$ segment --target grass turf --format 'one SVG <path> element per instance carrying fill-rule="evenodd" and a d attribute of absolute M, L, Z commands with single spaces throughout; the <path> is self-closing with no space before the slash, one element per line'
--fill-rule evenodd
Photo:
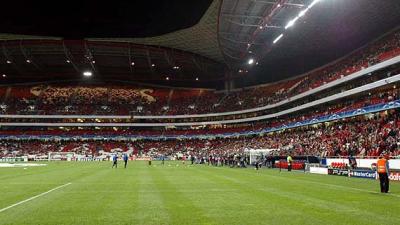
<path fill-rule="evenodd" d="M 72 184 L 9 209 L 0 213 L 0 224 L 58 224 L 192 224 L 225 224 L 230 225 L 263 224 L 400 224 L 400 203 L 400 183 L 391 182 L 391 193 L 386 195 L 378 193 L 379 183 L 374 180 L 308 174 L 265 169 L 258 171 L 251 169 L 216 168 L 201 165 L 185 166 L 172 162 L 162 167 L 157 161 L 150 168 L 145 162 L 129 162 L 127 169 L 111 169 L 111 162 L 54 162 L 45 167 L 17 168 L 0 168 L 0 209 L 1 209 L 70 182 Z"/>

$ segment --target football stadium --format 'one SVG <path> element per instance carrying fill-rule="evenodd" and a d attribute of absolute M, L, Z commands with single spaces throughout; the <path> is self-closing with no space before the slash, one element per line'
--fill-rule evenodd
<path fill-rule="evenodd" d="M 79 225 L 94 224 L 186 225 L 349 224 L 400 224 L 400 0 L 199 0 L 183 1 L 175 0 L 54 2 L 17 0 L 3 3 L 0 23 L 0 225 Z"/>

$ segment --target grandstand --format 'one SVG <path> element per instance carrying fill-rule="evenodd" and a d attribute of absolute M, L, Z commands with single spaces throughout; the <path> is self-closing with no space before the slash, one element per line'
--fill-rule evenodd
<path fill-rule="evenodd" d="M 109 18 L 98 15 L 91 18 L 77 14 L 78 19 L 84 21 L 78 31 L 59 30 L 33 12 L 30 24 L 0 22 L 0 39 L 0 178 L 5 185 L 0 186 L 0 224 L 300 224 L 399 224 L 397 201 L 400 195 L 400 59 L 400 2 L 393 0 L 210 0 L 191 4 L 169 3 L 165 6 L 156 0 L 154 4 L 129 3 L 93 6 L 93 10 L 120 10 L 121 18 Z M 389 160 L 390 190 L 388 196 L 378 193 L 377 159 L 381 156 Z M 165 17 L 153 15 L 152 10 L 160 10 L 176 18 L 159 24 L 143 24 L 141 17 L 162 21 Z M 111 169 L 111 161 L 116 155 L 121 161 L 124 154 L 129 157 L 128 168 Z M 139 10 L 132 24 L 125 24 L 131 17 L 123 17 L 125 10 Z M 289 156 L 293 157 L 293 173 L 287 172 Z M 69 24 L 65 20 L 54 18 L 57 24 Z M 131 34 L 123 26 L 134 27 Z"/>

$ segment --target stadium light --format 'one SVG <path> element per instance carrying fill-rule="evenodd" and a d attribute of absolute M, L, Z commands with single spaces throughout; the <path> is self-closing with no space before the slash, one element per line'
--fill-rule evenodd
<path fill-rule="evenodd" d="M 66 60 L 66 63 L 71 63 L 71 61 L 70 60 Z"/>
<path fill-rule="evenodd" d="M 298 17 L 301 17 L 305 15 L 309 9 L 310 8 L 307 8 L 303 10 L 299 13 Z"/>
<path fill-rule="evenodd" d="M 31 60 L 27 59 L 26 61 L 27 63 L 31 63 Z"/>
<path fill-rule="evenodd" d="M 131 62 L 131 66 L 134 66 L 136 64 L 133 62 Z"/>
<path fill-rule="evenodd" d="M 308 7 L 301 11 L 300 12 L 296 17 L 289 21 L 285 27 L 285 29 L 287 29 L 293 26 L 299 18 L 304 16 L 310 8 L 311 8 L 317 3 L 322 0 L 314 0 Z"/>
<path fill-rule="evenodd" d="M 6 61 L 7 64 L 11 64 L 13 62 L 9 60 Z"/>
<path fill-rule="evenodd" d="M 283 33 L 279 35 L 273 42 L 274 45 L 276 43 L 283 37 Z"/>
<path fill-rule="evenodd" d="M 94 64 L 97 62 L 94 60 L 91 62 Z"/>
<path fill-rule="evenodd" d="M 151 64 L 152 67 L 155 67 L 155 64 Z"/>
<path fill-rule="evenodd" d="M 254 63 L 254 59 L 252 58 L 251 57 L 248 61 L 248 64 L 251 65 Z"/>
<path fill-rule="evenodd" d="M 288 22 L 286 26 L 285 25 L 285 29 L 287 29 L 293 26 L 295 23 L 299 18 L 299 16 L 296 16 L 295 18 Z"/>
<path fill-rule="evenodd" d="M 93 75 L 91 71 L 86 71 L 84 72 L 83 73 L 83 74 L 85 77 L 89 77 Z"/>
<path fill-rule="evenodd" d="M 169 79 L 168 75 L 165 79 L 168 81 Z"/>
<path fill-rule="evenodd" d="M 6 74 L 2 74 L 2 77 L 5 78 L 6 76 Z"/>
<path fill-rule="evenodd" d="M 198 79 L 200 78 L 196 77 L 196 81 L 200 80 Z"/>

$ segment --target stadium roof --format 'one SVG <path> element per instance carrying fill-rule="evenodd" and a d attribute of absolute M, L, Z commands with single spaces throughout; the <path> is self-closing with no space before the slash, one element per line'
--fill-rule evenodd
<path fill-rule="evenodd" d="M 195 25 L 186 29 L 179 30 L 174 32 L 159 36 L 143 38 L 89 38 L 88 40 L 120 42 L 128 42 L 138 44 L 167 47 L 182 50 L 204 56 L 222 63 L 224 60 L 219 46 L 217 34 L 218 28 L 218 18 L 219 10 L 222 0 L 214 0 L 199 22 Z"/>
<path fill-rule="evenodd" d="M 218 62 L 202 56 L 179 50 L 157 46 L 151 46 L 128 43 L 104 42 L 81 40 L 36 39 L 10 40 L 1 42 L 0 57 L 0 73 L 6 75 L 7 81 L 14 82 L 69 80 L 81 79 L 84 71 L 91 71 L 96 79 L 107 80 L 132 81 L 138 82 L 182 86 L 199 83 L 199 87 L 204 83 L 214 85 L 223 79 L 224 66 Z"/>
<path fill-rule="evenodd" d="M 400 25 L 400 1 L 396 0 L 263 0 L 249 0 L 245 1 L 231 0 L 224 0 L 221 9 L 219 27 L 219 36 L 222 50 L 228 64 L 233 65 L 233 68 L 248 68 L 250 73 L 243 78 L 244 85 L 275 81 L 298 75 L 339 58 L 392 30 Z M 259 66 L 247 66 L 247 60 L 254 57 L 255 62 L 259 62 Z"/>
<path fill-rule="evenodd" d="M 102 79 L 118 79 L 148 82 L 165 82 L 164 77 L 168 76 L 185 86 L 196 86 L 195 78 L 200 78 L 203 87 L 214 87 L 227 78 L 226 68 L 231 68 L 232 76 L 242 85 L 249 85 L 279 80 L 299 74 L 322 65 L 340 57 L 358 48 L 400 25 L 400 1 L 396 0 L 350 0 L 212 0 L 202 15 L 192 26 L 152 37 L 137 38 L 135 34 L 111 35 L 107 37 L 95 35 L 90 38 L 91 33 L 78 41 L 69 41 L 62 37 L 41 35 L 22 35 L 6 33 L 0 35 L 1 50 L 0 55 L 0 73 L 14 74 L 13 81 L 34 80 L 49 78 L 60 79 L 79 78 L 80 72 L 86 68 L 95 70 Z M 246 65 L 250 58 L 260 65 Z M 118 23 L 109 24 L 111 30 L 114 26 L 118 34 Z M 250 71 L 246 76 L 237 71 Z M 130 66 L 133 60 L 136 67 Z M 29 27 L 28 32 L 35 28 Z M 298 15 L 297 21 L 292 21 Z M 291 20 L 292 26 L 287 26 Z M 33 63 L 26 63 L 27 59 Z M 152 66 L 154 61 L 157 67 Z M 282 33 L 282 38 L 278 39 Z"/>

